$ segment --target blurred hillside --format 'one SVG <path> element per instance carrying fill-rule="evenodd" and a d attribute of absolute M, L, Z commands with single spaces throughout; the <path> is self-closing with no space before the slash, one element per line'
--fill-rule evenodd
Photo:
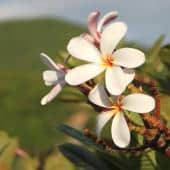
<path fill-rule="evenodd" d="M 0 88 L 0 96 L 1 94 L 0 103 L 0 130 L 5 130 L 12 136 L 17 136 L 20 140 L 22 146 L 29 149 L 34 152 L 47 149 L 51 145 L 53 145 L 57 142 L 61 142 L 63 138 L 56 129 L 56 124 L 62 122 L 75 111 L 71 103 L 63 107 L 63 103 L 56 100 L 48 105 L 44 107 L 40 105 L 40 98 L 47 93 L 51 89 L 44 86 L 41 76 L 42 71 L 47 68 L 41 63 L 39 55 L 42 51 L 48 54 L 56 61 L 58 60 L 57 53 L 60 50 L 64 50 L 68 41 L 72 36 L 80 34 L 82 32 L 82 28 L 59 20 L 47 19 L 34 20 L 20 21 L 15 21 L 3 23 L 0 23 L 0 75 L 1 79 Z"/>

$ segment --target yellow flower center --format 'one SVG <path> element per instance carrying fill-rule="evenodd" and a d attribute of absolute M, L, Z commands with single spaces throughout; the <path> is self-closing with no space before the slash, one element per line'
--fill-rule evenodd
<path fill-rule="evenodd" d="M 106 67 L 112 67 L 114 63 L 114 59 L 112 55 L 107 55 L 109 54 L 102 56 L 102 65 Z"/>
<path fill-rule="evenodd" d="M 123 110 L 122 109 L 120 105 L 116 105 L 112 106 L 112 107 L 114 115 L 115 114 L 119 113 Z"/>
<path fill-rule="evenodd" d="M 116 102 L 117 103 L 114 103 L 112 107 L 114 115 L 115 114 L 122 112 L 123 108 L 122 110 L 122 102 L 123 96 L 120 96 Z"/>

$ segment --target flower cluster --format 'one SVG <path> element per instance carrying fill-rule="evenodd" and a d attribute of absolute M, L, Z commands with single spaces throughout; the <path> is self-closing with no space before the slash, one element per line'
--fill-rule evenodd
<path fill-rule="evenodd" d="M 66 83 L 72 86 L 78 86 L 91 80 L 103 73 L 105 73 L 104 84 L 100 82 L 92 89 L 88 95 L 89 101 L 95 105 L 100 107 L 104 110 L 97 116 L 97 135 L 99 136 L 105 124 L 112 118 L 113 118 L 111 129 L 111 133 L 113 141 L 117 146 L 122 148 L 128 146 L 130 142 L 130 133 L 124 112 L 127 111 L 139 113 L 144 113 L 151 112 L 155 106 L 155 102 L 153 98 L 143 93 L 135 93 L 124 96 L 123 93 L 127 88 L 128 85 L 134 80 L 135 74 L 134 69 L 142 65 L 145 61 L 145 56 L 143 52 L 137 49 L 131 48 L 122 48 L 116 49 L 119 43 L 125 35 L 127 31 L 127 25 L 123 22 L 118 21 L 112 22 L 117 16 L 117 12 L 113 11 L 106 14 L 103 18 L 99 20 L 99 12 L 95 11 L 89 15 L 88 22 L 89 33 L 85 33 L 71 39 L 68 44 L 67 47 L 68 52 L 71 56 L 84 61 L 88 63 L 67 70 L 66 67 L 60 64 L 55 64 L 48 56 L 43 53 L 41 56 L 42 60 L 50 69 L 43 72 L 43 78 L 47 87 L 52 85 L 55 87 L 41 100 L 41 104 L 44 105 L 51 101 L 55 97 L 56 97 Z"/>

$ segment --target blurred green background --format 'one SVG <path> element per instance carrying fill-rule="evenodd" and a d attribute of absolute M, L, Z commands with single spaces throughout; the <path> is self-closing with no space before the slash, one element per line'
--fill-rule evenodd
<path fill-rule="evenodd" d="M 0 58 L 0 75 L 1 79 L 0 88 L 0 92 L 1 96 L 0 101 L 0 129 L 8 132 L 12 136 L 17 136 L 20 140 L 21 146 L 31 151 L 40 150 L 45 150 L 55 143 L 62 141 L 62 137 L 56 130 L 56 124 L 65 121 L 75 110 L 72 104 L 61 102 L 56 99 L 51 103 L 45 106 L 40 106 L 40 100 L 51 88 L 45 87 L 42 78 L 42 71 L 48 68 L 40 62 L 40 53 L 44 52 L 53 58 L 56 62 L 59 61 L 59 57 L 58 52 L 66 49 L 67 41 L 73 36 L 78 35 L 84 30 L 80 27 L 63 21 L 50 19 L 41 19 L 37 20 L 21 21 L 16 21 L 0 23 L 0 49 L 1 53 Z"/>

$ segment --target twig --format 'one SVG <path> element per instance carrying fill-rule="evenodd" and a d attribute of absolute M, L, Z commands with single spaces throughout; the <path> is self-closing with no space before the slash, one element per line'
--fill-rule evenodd
<path fill-rule="evenodd" d="M 141 152 L 147 149 L 154 148 L 155 148 L 155 145 L 159 139 L 161 135 L 160 133 L 156 134 L 154 138 L 150 141 L 146 143 L 143 145 L 135 147 L 125 148 L 120 148 L 116 146 L 112 143 L 112 144 L 111 146 L 110 141 L 108 142 L 107 140 L 103 139 L 98 139 L 96 135 L 91 132 L 90 131 L 89 129 L 85 128 L 83 131 L 85 136 L 91 139 L 95 142 L 100 145 L 107 151 L 112 152 L 116 151 L 123 152 Z"/>

